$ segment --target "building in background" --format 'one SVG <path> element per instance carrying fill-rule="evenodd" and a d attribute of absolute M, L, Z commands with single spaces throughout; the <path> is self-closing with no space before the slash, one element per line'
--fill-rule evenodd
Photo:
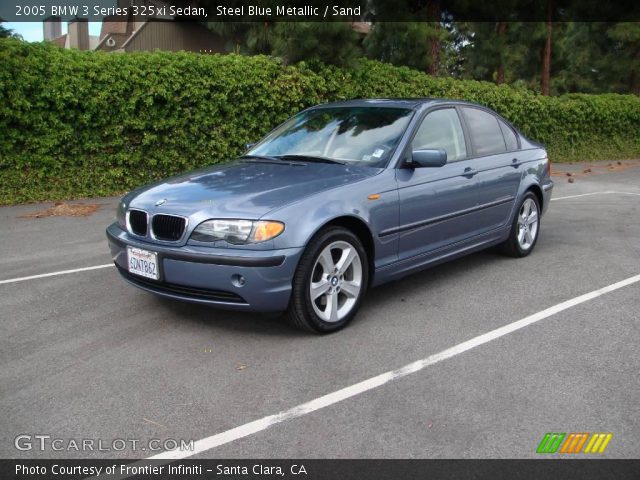
<path fill-rule="evenodd" d="M 89 36 L 87 19 L 75 19 L 69 22 L 67 34 L 62 35 L 61 21 L 60 17 L 51 17 L 43 22 L 44 40 L 52 42 L 63 48 L 76 48 L 80 50 L 96 50 L 108 52 L 124 52 L 161 50 L 172 51 L 188 51 L 204 53 L 225 53 L 225 42 L 223 38 L 210 30 L 205 25 L 189 22 L 176 21 L 173 16 L 151 17 L 135 17 L 129 7 L 127 16 L 110 16 L 103 19 L 100 36 Z M 118 0 L 118 7 L 128 7 L 132 5 L 152 5 L 160 7 L 167 5 L 159 0 Z"/>
<path fill-rule="evenodd" d="M 60 17 L 53 16 L 46 19 L 43 23 L 43 37 L 45 41 L 49 41 L 63 48 L 75 48 L 81 50 L 91 50 L 95 49 L 99 41 L 99 37 L 89 35 L 88 22 L 86 19 L 76 18 L 68 22 L 66 34 L 62 34 L 62 23 Z"/>
<path fill-rule="evenodd" d="M 61 20 L 60 17 L 54 16 L 56 17 L 50 17 L 43 22 L 43 26 L 44 34 L 43 36 L 44 40 L 51 41 L 62 36 Z"/>

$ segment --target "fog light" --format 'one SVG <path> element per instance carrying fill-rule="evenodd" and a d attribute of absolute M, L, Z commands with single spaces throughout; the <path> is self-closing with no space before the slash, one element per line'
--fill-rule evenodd
<path fill-rule="evenodd" d="M 232 282 L 233 285 L 237 287 L 241 287 L 245 285 L 246 281 L 244 277 L 242 275 L 238 274 L 234 274 L 231 278 Z"/>

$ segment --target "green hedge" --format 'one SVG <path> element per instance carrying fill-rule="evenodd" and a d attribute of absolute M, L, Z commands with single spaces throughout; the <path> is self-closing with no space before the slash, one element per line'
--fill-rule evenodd
<path fill-rule="evenodd" d="M 270 57 L 220 56 L 178 53 L 109 54 L 63 50 L 47 44 L 32 44 L 8 39 L 0 41 L 0 204 L 114 194 L 167 175 L 226 160 L 239 153 L 247 142 L 253 141 L 300 109 L 317 103 L 359 97 L 405 97 L 428 96 L 467 99 L 487 105 L 508 118 L 528 136 L 546 144 L 554 161 L 637 157 L 640 152 L 640 97 L 611 95 L 571 95 L 548 98 L 523 90 L 481 82 L 434 78 L 417 71 L 364 60 L 350 70 L 308 65 L 285 66 Z"/>

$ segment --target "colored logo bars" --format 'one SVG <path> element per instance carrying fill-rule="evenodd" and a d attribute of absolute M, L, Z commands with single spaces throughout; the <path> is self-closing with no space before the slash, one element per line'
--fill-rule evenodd
<path fill-rule="evenodd" d="M 539 454 L 551 454 L 555 453 L 568 454 L 576 454 L 580 453 L 591 454 L 603 454 L 613 435 L 610 433 L 546 433 L 535 452 Z"/>

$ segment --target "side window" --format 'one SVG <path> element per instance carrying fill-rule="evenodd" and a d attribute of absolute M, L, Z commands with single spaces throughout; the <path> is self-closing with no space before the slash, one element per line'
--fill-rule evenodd
<path fill-rule="evenodd" d="M 503 122 L 499 120 L 499 124 L 503 134 L 506 145 L 507 151 L 514 151 L 518 149 L 518 142 L 515 134 L 512 128 L 511 128 Z"/>
<path fill-rule="evenodd" d="M 446 108 L 433 111 L 426 116 L 419 128 L 413 140 L 412 147 L 413 150 L 426 149 L 444 149 L 447 154 L 447 162 L 454 161 L 467 157 L 467 155 L 463 131 L 456 110 L 452 108 Z"/>
<path fill-rule="evenodd" d="M 495 116 L 480 109 L 465 107 L 463 110 L 464 115 L 475 150 L 476 155 L 488 155 L 505 152 L 506 148 L 505 142 L 498 120 Z"/>

